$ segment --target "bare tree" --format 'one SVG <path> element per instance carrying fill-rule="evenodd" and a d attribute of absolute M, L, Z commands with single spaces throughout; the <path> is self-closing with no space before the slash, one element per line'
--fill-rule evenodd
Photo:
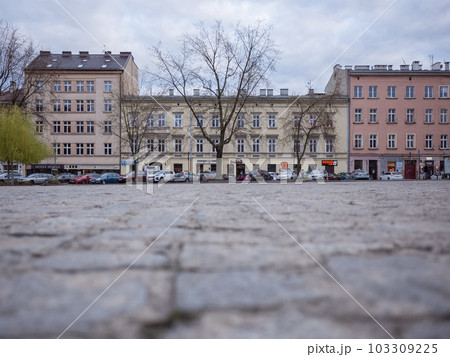
<path fill-rule="evenodd" d="M 283 131 L 284 135 L 283 140 L 288 144 L 293 145 L 293 149 L 297 170 L 298 176 L 301 169 L 301 165 L 308 147 L 310 139 L 322 136 L 325 140 L 330 139 L 335 145 L 336 132 L 334 120 L 334 115 L 337 111 L 336 106 L 339 99 L 334 95 L 318 94 L 310 90 L 309 95 L 296 98 L 290 107 L 291 120 L 285 120 L 283 126 Z"/>
<path fill-rule="evenodd" d="M 185 34 L 182 38 L 180 52 L 176 55 L 162 49 L 160 45 L 151 48 L 154 59 L 155 70 L 149 70 L 160 82 L 162 86 L 172 88 L 182 97 L 192 113 L 203 136 L 214 148 L 217 156 L 217 178 L 222 176 L 222 160 L 225 146 L 230 143 L 236 132 L 238 119 L 250 95 L 255 91 L 257 87 L 268 82 L 269 75 L 275 68 L 280 52 L 271 37 L 271 28 L 266 26 L 261 21 L 252 26 L 236 25 L 231 34 L 227 33 L 220 22 L 216 22 L 210 29 L 201 23 L 196 34 Z M 206 129 L 205 116 L 218 122 L 211 126 L 211 130 Z M 205 102 L 205 95 L 212 104 L 208 109 L 200 104 Z M 191 94 L 193 90 L 198 90 L 198 93 Z"/>

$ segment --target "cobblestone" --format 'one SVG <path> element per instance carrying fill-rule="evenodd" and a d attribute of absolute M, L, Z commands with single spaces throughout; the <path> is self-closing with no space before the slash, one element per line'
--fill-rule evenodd
<path fill-rule="evenodd" d="M 0 246 L 0 338 L 55 338 L 64 332 L 62 337 L 99 338 L 388 338 L 390 333 L 395 338 L 450 338 L 450 200 L 450 181 L 367 182 L 342 182 L 291 184 L 169 184 L 156 188 L 153 196 L 128 185 L 1 187 Z"/>

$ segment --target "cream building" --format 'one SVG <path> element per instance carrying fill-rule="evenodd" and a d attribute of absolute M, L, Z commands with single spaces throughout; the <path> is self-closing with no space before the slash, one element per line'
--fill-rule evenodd
<path fill-rule="evenodd" d="M 120 119 L 114 117 L 115 107 L 121 103 L 114 99 L 115 94 L 122 95 L 138 95 L 138 69 L 130 52 L 91 54 L 86 51 L 80 51 L 77 55 L 65 50 L 60 54 L 55 54 L 42 50 L 26 69 L 26 75 L 30 76 L 37 72 L 49 74 L 47 81 L 34 84 L 39 88 L 29 104 L 34 106 L 36 130 L 54 149 L 54 156 L 36 165 L 28 165 L 26 173 L 41 172 L 68 171 L 76 173 L 92 172 L 119 171 L 121 159 L 119 132 L 113 129 L 113 122 Z"/>
<path fill-rule="evenodd" d="M 289 96 L 287 90 L 281 90 L 279 95 L 273 95 L 273 90 L 260 90 L 260 96 L 250 96 L 243 111 L 236 120 L 238 128 L 230 143 L 226 145 L 223 156 L 222 172 L 238 175 L 242 172 L 257 169 L 279 172 L 283 165 L 293 170 L 297 170 L 294 152 L 294 138 L 291 131 L 293 121 L 301 112 L 311 97 L 307 96 Z M 139 168 L 146 166 L 158 166 L 163 169 L 197 172 L 206 171 L 215 171 L 217 167 L 216 154 L 212 145 L 203 136 L 195 118 L 181 96 L 175 96 L 171 94 L 154 97 L 139 97 L 143 106 L 153 109 L 139 112 L 140 120 L 147 125 Z M 342 97 L 334 101 L 332 121 L 334 129 L 333 135 L 327 137 L 315 132 L 308 139 L 306 152 L 302 164 L 301 170 L 306 171 L 317 168 L 337 173 L 348 170 L 347 155 L 347 97 Z M 213 140 L 219 140 L 218 110 L 213 98 L 200 96 L 194 89 L 194 94 L 190 99 L 205 128 Z M 122 145 L 122 175 L 132 170 L 129 145 Z M 123 104 L 127 108 L 127 99 Z"/>

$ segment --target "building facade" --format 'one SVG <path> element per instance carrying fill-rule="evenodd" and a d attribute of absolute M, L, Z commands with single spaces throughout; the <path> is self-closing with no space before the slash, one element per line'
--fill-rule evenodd
<path fill-rule="evenodd" d="M 175 171 L 183 171 L 200 172 L 217 170 L 217 156 L 213 146 L 201 133 L 201 124 L 213 141 L 219 140 L 219 121 L 218 110 L 213 97 L 204 97 L 193 94 L 190 100 L 200 118 L 200 124 L 182 98 L 172 94 L 154 97 L 140 97 L 141 106 L 152 109 L 147 112 L 140 111 L 141 120 L 147 127 L 142 150 L 146 151 L 140 161 L 140 170 L 144 166 L 157 166 Z M 292 123 L 302 112 L 310 98 L 286 95 L 287 90 L 282 91 L 279 95 L 272 95 L 272 90 L 261 90 L 260 96 L 249 96 L 243 111 L 238 114 L 236 124 L 237 128 L 230 142 L 224 148 L 222 172 L 237 175 L 256 169 L 277 172 L 286 164 L 289 169 L 297 170 L 294 149 L 295 140 L 292 131 Z M 347 171 L 347 98 L 339 98 L 333 105 L 332 123 L 334 127 L 333 134 L 327 137 L 315 132 L 308 138 L 307 147 L 301 170 L 306 171 L 317 168 L 333 172 Z M 132 159 L 128 142 L 121 146 L 123 160 L 122 175 L 131 170 Z M 130 116 L 136 115 L 130 112 Z M 129 120 L 127 125 L 133 122 Z"/>
<path fill-rule="evenodd" d="M 121 95 L 138 95 L 138 69 L 130 52 L 91 54 L 85 50 L 75 54 L 65 50 L 62 54 L 54 54 L 47 51 L 41 51 L 38 57 L 30 63 L 26 70 L 26 76 L 37 71 L 50 74 L 45 82 L 34 84 L 39 88 L 33 96 L 29 105 L 34 106 L 34 115 L 37 133 L 53 147 L 54 156 L 36 165 L 28 165 L 26 173 L 41 172 L 69 171 L 74 173 L 116 171 L 120 171 L 120 132 L 113 130 L 114 122 L 119 122 L 119 112 L 114 108 L 120 105 Z"/>
<path fill-rule="evenodd" d="M 350 170 L 361 169 L 368 170 L 375 180 L 384 172 L 401 171 L 406 179 L 422 178 L 424 172 L 430 175 L 443 170 L 443 157 L 449 153 L 450 122 L 450 99 L 449 95 L 450 79 L 450 67 L 448 61 L 443 65 L 436 63 L 427 71 L 418 61 L 410 65 L 401 65 L 399 69 L 393 69 L 393 66 L 381 65 L 371 66 L 335 66 L 333 74 L 327 86 L 327 91 L 338 88 L 341 93 L 349 96 L 348 120 L 349 124 L 349 141 L 348 145 Z"/>

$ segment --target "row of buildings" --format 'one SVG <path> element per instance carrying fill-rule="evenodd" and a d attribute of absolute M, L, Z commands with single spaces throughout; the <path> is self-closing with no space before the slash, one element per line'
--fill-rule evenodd
<path fill-rule="evenodd" d="M 391 66 L 342 66 L 336 65 L 324 93 L 311 93 L 301 97 L 289 95 L 287 88 L 276 93 L 271 89 L 263 89 L 249 96 L 244 108 L 237 117 L 237 129 L 224 151 L 221 171 L 236 174 L 246 170 L 260 169 L 278 172 L 283 165 L 296 170 L 296 147 L 306 148 L 300 169 L 306 171 L 316 167 L 331 172 L 347 172 L 356 169 L 367 169 L 375 179 L 384 171 L 402 171 L 406 178 L 418 178 L 425 167 L 430 172 L 443 171 L 443 157 L 449 154 L 450 64 L 434 63 L 431 69 L 423 69 L 419 62 L 396 69 Z M 138 151 L 140 168 L 146 164 L 176 171 L 204 171 L 218 169 L 214 142 L 219 139 L 218 105 L 212 97 L 202 95 L 199 90 L 193 89 L 189 107 L 182 97 L 169 90 L 167 94 L 155 96 L 138 96 L 138 69 L 130 52 L 93 54 L 87 52 L 54 54 L 43 50 L 40 54 L 27 68 L 28 73 L 40 73 L 45 80 L 35 82 L 38 89 L 29 105 L 33 106 L 37 133 L 53 147 L 55 155 L 41 163 L 16 168 L 32 172 L 70 171 L 75 173 L 115 171 L 125 173 L 129 171 Z M 329 131 L 312 130 L 309 134 L 296 136 L 292 129 L 292 124 L 304 117 L 313 126 L 318 117 L 317 108 L 308 104 L 312 101 L 333 97 L 332 109 L 327 112 Z M 207 132 L 210 140 L 204 137 L 202 130 Z"/>

